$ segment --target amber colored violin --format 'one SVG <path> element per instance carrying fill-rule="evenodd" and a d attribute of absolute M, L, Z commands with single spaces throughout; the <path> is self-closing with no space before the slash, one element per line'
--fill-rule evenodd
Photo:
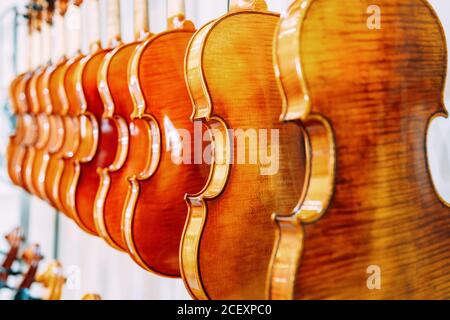
<path fill-rule="evenodd" d="M 298 211 L 288 219 L 277 217 L 277 238 L 269 278 L 269 297 L 285 299 L 444 299 L 450 297 L 450 211 L 435 191 L 427 160 L 427 131 L 432 119 L 448 116 L 442 102 L 447 66 L 447 53 L 444 32 L 436 14 L 426 1 L 415 0 L 377 1 L 382 13 L 381 28 L 368 28 L 367 8 L 374 3 L 367 1 L 351 0 L 343 7 L 340 1 L 295 1 L 281 22 L 276 41 L 275 64 L 279 72 L 281 92 L 284 96 L 282 119 L 286 121 L 299 121 L 308 133 L 310 148 L 306 156 L 312 168 L 306 178 L 309 182 L 308 195 Z M 382 290 L 370 290 L 369 272 L 379 272 Z M 315 204 L 316 212 L 312 212 L 310 204 Z M 328 152 L 334 146 L 336 153 Z M 336 167 L 333 179 L 333 161 Z"/>
<path fill-rule="evenodd" d="M 147 122 L 153 136 L 152 158 L 143 174 L 130 177 L 129 186 L 122 219 L 123 238 L 130 256 L 143 268 L 162 275 L 172 277 L 180 277 L 179 257 L 179 245 L 186 217 L 186 206 L 183 200 L 185 192 L 200 189 L 207 179 L 209 165 L 194 163 L 194 125 L 188 120 L 191 114 L 190 101 L 184 78 L 184 56 L 188 45 L 195 31 L 193 24 L 185 18 L 184 0 L 168 1 L 168 31 L 155 35 L 138 46 L 130 62 L 129 83 L 135 104 L 135 111 L 132 116 L 134 121 Z M 203 132 L 200 123 L 200 137 Z"/>
<path fill-rule="evenodd" d="M 98 26 L 94 27 L 94 39 L 91 54 L 82 59 L 77 71 L 77 94 L 81 104 L 81 115 L 86 123 L 80 123 L 81 126 L 87 126 L 91 134 L 82 142 L 93 148 L 82 148 L 83 151 L 89 151 L 87 155 L 76 155 L 72 164 L 74 174 L 70 183 L 70 191 L 65 195 L 69 213 L 85 231 L 97 235 L 93 216 L 95 196 L 100 182 L 100 177 L 97 172 L 98 168 L 120 167 L 126 157 L 127 148 L 121 148 L 121 141 L 127 140 L 126 122 L 118 116 L 114 116 L 114 110 L 110 108 L 109 99 L 106 109 L 101 98 L 105 99 L 107 87 L 99 87 L 98 77 L 107 54 L 120 43 L 120 0 L 108 1 L 108 32 L 109 44 L 107 49 L 101 49 L 99 38 Z M 98 0 L 90 0 L 95 8 L 91 12 L 95 15 L 92 20 L 94 25 L 99 24 L 98 13 Z"/>
<path fill-rule="evenodd" d="M 30 162 L 27 164 L 32 167 L 27 170 L 36 196 L 46 200 L 44 178 L 40 169 L 46 163 L 47 159 L 46 154 L 47 146 L 50 140 L 50 120 L 48 116 L 50 109 L 46 103 L 44 95 L 45 89 L 45 75 L 46 71 L 51 65 L 52 54 L 51 50 L 53 15 L 55 7 L 54 1 L 45 1 L 43 8 L 44 15 L 41 30 L 42 55 L 41 66 L 35 72 L 31 80 L 30 87 L 34 113 L 37 114 L 38 137 L 34 147 L 33 157 L 29 158 Z"/>
<path fill-rule="evenodd" d="M 32 147 L 36 141 L 37 135 L 37 126 L 35 118 L 31 108 L 31 98 L 29 90 L 29 86 L 33 73 L 34 68 L 37 66 L 35 59 L 38 55 L 36 51 L 38 50 L 38 33 L 36 27 L 39 8 L 35 0 L 28 5 L 28 14 L 27 12 L 29 34 L 28 38 L 29 48 L 29 54 L 28 71 L 20 75 L 13 80 L 10 87 L 10 93 L 12 104 L 13 112 L 17 114 L 16 132 L 10 139 L 7 152 L 8 170 L 10 178 L 16 185 L 20 186 L 29 192 L 33 192 L 33 187 L 29 180 L 25 179 L 27 174 L 25 162 L 29 154 L 33 152 Z"/>
<path fill-rule="evenodd" d="M 25 152 L 25 148 L 22 144 L 25 132 L 25 114 L 26 110 L 23 110 L 20 100 L 19 84 L 25 75 L 27 73 L 23 73 L 14 78 L 9 87 L 9 93 L 11 104 L 12 113 L 16 116 L 16 126 L 15 131 L 9 138 L 6 155 L 8 174 L 13 184 L 21 187 L 23 184 L 21 177 L 22 163 Z M 30 39 L 31 27 L 32 23 L 31 8 L 29 8 L 28 13 L 24 15 L 27 20 L 28 26 L 28 43 L 31 43 Z M 29 63 L 29 69 L 31 69 L 31 64 Z"/>
<path fill-rule="evenodd" d="M 55 28 L 57 36 L 56 43 L 56 63 L 49 67 L 46 75 L 44 88 L 43 92 L 48 93 L 45 97 L 47 102 L 47 111 L 51 120 L 49 125 L 51 133 L 45 148 L 46 152 L 44 159 L 40 164 L 37 164 L 37 172 L 39 172 L 39 177 L 45 181 L 44 186 L 44 192 L 48 200 L 54 207 L 60 211 L 65 212 L 59 196 L 59 189 L 64 162 L 60 159 L 70 152 L 70 150 L 77 141 L 76 137 L 78 128 L 75 121 L 68 115 L 70 108 L 68 100 L 65 94 L 65 76 L 67 71 L 67 67 L 73 61 L 68 59 L 69 55 L 67 36 L 77 40 L 76 34 L 74 37 L 69 31 L 68 24 L 64 18 L 68 10 L 71 10 L 71 18 L 74 19 L 77 12 L 79 17 L 79 7 L 83 1 L 74 1 L 69 4 L 68 2 L 58 2 L 59 14 Z"/>
<path fill-rule="evenodd" d="M 71 190 L 71 184 L 74 174 L 74 167 L 72 163 L 77 156 L 86 153 L 86 149 L 93 148 L 90 144 L 92 135 L 92 129 L 88 124 L 96 122 L 94 117 L 86 121 L 84 116 L 81 115 L 81 107 L 77 94 L 77 81 L 78 73 L 82 60 L 85 56 L 82 51 L 82 28 L 80 27 L 79 33 L 73 35 L 74 47 L 77 51 L 65 64 L 62 78 L 64 90 L 63 94 L 68 105 L 66 117 L 66 144 L 64 157 L 60 158 L 58 165 L 60 172 L 59 193 L 58 197 L 62 207 L 62 211 L 72 218 L 77 218 L 70 215 L 69 206 L 66 201 L 66 196 Z M 82 1 L 74 1 L 74 13 L 81 26 L 81 9 Z"/>
<path fill-rule="evenodd" d="M 32 45 L 34 49 L 32 58 L 33 60 L 33 73 L 31 74 L 24 87 L 25 93 L 28 103 L 28 110 L 33 120 L 33 130 L 29 131 L 34 133 L 32 139 L 27 145 L 27 151 L 24 158 L 22 166 L 22 177 L 27 191 L 32 194 L 37 194 L 34 182 L 32 178 L 32 170 L 37 150 L 40 146 L 39 133 L 43 138 L 43 133 L 40 129 L 41 123 L 39 115 L 40 111 L 40 106 L 36 96 L 36 84 L 42 73 L 42 70 L 45 69 L 44 64 L 41 59 L 42 53 L 40 49 L 43 45 L 42 37 L 43 33 L 43 12 L 42 1 L 37 0 L 32 3 L 34 15 L 33 21 L 34 31 L 31 40 L 34 41 Z"/>
<path fill-rule="evenodd" d="M 67 54 L 67 44 L 69 35 L 67 23 L 66 14 L 69 8 L 69 2 L 65 0 L 56 1 L 58 14 L 55 17 L 56 43 L 55 57 L 53 65 L 46 70 L 46 84 L 45 97 L 48 105 L 51 109 L 49 116 L 51 128 L 50 131 L 50 140 L 47 146 L 47 152 L 48 162 L 40 169 L 43 171 L 45 187 L 45 193 L 48 200 L 54 207 L 61 211 L 63 209 L 59 199 L 59 184 L 61 172 L 59 164 L 61 158 L 64 154 L 64 149 L 66 138 L 67 117 L 65 116 L 67 112 L 67 104 L 64 94 L 63 78 L 65 69 L 65 65 L 68 59 Z"/>
<path fill-rule="evenodd" d="M 128 178 L 135 175 L 144 176 L 149 169 L 152 158 L 152 123 L 145 120 L 134 120 L 134 113 L 135 107 L 132 96 L 128 88 L 128 66 L 137 46 L 150 37 L 148 14 L 148 0 L 134 0 L 135 20 L 135 41 L 128 44 L 121 43 L 105 57 L 100 72 L 98 80 L 105 107 L 111 115 L 115 114 L 125 121 L 128 127 L 129 139 L 122 140 L 121 148 L 126 148 L 127 153 L 125 162 L 122 167 L 112 166 L 105 168 L 100 168 L 98 172 L 101 178 L 95 201 L 94 212 L 94 220 L 97 232 L 103 238 L 113 247 L 125 251 L 126 247 L 121 230 L 122 214 L 129 185 Z"/>
<path fill-rule="evenodd" d="M 192 296 L 199 299 L 264 299 L 266 295 L 266 276 L 274 240 L 274 228 L 270 215 L 277 210 L 291 211 L 301 194 L 305 172 L 304 136 L 301 128 L 294 124 L 282 125 L 279 121 L 281 98 L 278 92 L 272 60 L 272 47 L 273 37 L 279 18 L 278 14 L 268 12 L 265 1 L 231 1 L 230 12 L 200 29 L 190 43 L 186 58 L 186 78 L 194 108 L 193 119 L 202 121 L 212 136 L 212 161 L 209 179 L 200 192 L 187 197 L 189 213 L 181 244 L 181 264 L 183 279 Z"/>

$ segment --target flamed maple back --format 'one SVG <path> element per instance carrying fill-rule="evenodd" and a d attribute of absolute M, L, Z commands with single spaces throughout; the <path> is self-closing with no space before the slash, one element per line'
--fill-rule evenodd
<path fill-rule="evenodd" d="M 280 98 L 272 65 L 272 43 L 279 16 L 273 13 L 246 10 L 233 12 L 199 30 L 190 45 L 186 60 L 186 77 L 194 105 L 194 118 L 203 121 L 214 137 L 213 147 L 216 151 L 209 179 L 201 193 L 188 195 L 189 215 L 181 246 L 181 262 L 184 281 L 193 296 L 200 299 L 265 299 L 266 276 L 274 239 L 273 224 L 270 216 L 278 209 L 289 212 L 294 208 L 303 186 L 304 174 L 304 139 L 301 129 L 295 125 L 282 125 L 279 121 Z M 268 165 L 261 162 L 265 152 L 257 149 L 262 145 L 250 145 L 251 139 L 246 139 L 245 144 L 239 144 L 236 137 L 232 146 L 225 139 L 227 129 L 255 130 L 260 136 L 265 133 L 259 129 L 267 130 L 267 156 L 275 155 L 277 148 L 279 157 L 275 156 L 272 164 L 278 166 L 268 170 Z M 244 151 L 247 159 L 244 164 L 237 163 L 227 166 L 225 162 L 219 160 L 221 154 L 236 155 Z M 248 154 L 250 150 L 258 155 L 258 162 L 252 165 Z M 279 140 L 272 140 L 271 136 L 274 132 L 278 134 Z"/>
<path fill-rule="evenodd" d="M 427 161 L 427 129 L 432 118 L 447 115 L 443 105 L 443 91 L 447 66 L 447 54 L 443 30 L 436 15 L 426 1 L 417 0 L 375 1 L 362 0 L 340 1 L 311 0 L 295 2 L 282 22 L 277 36 L 275 60 L 279 70 L 281 89 L 285 96 L 283 120 L 300 120 L 308 130 L 318 116 L 331 126 L 328 130 L 324 126 L 335 149 L 335 157 L 330 153 L 329 162 L 336 161 L 334 192 L 328 188 L 317 189 L 320 184 L 316 174 L 331 179 L 333 171 L 311 173 L 310 189 L 315 189 L 313 200 L 323 204 L 321 215 L 308 220 L 305 207 L 301 209 L 290 223 L 281 220 L 279 224 L 281 238 L 272 268 L 270 292 L 272 298 L 328 299 L 345 298 L 349 299 L 450 298 L 450 211 L 439 198 L 433 186 Z M 367 22 L 374 3 L 381 9 L 381 29 L 369 28 Z M 368 290 L 368 271 L 378 269 L 381 273 L 381 290 Z M 313 146 L 307 158 L 316 154 Z M 318 137 L 316 131 L 309 136 Z"/>

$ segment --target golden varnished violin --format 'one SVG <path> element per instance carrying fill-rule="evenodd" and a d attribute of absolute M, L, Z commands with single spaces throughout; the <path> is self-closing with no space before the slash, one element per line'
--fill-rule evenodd
<path fill-rule="evenodd" d="M 444 299 L 450 297 L 450 216 L 448 206 L 435 191 L 427 160 L 427 133 L 431 121 L 438 117 L 448 117 L 442 102 L 447 66 L 447 53 L 444 32 L 436 14 L 426 1 L 416 0 L 376 1 L 383 18 L 378 26 L 371 23 L 367 12 L 374 2 L 354 0 L 348 1 L 344 7 L 340 1 L 307 0 L 294 2 L 281 21 L 276 35 L 274 60 L 283 99 L 282 121 L 299 123 L 307 137 L 307 174 L 304 181 L 305 193 L 293 215 L 276 215 L 276 240 L 268 276 L 268 298 L 275 299 Z"/>
<path fill-rule="evenodd" d="M 271 215 L 278 210 L 289 212 L 301 195 L 305 173 L 305 139 L 302 129 L 294 124 L 282 125 L 279 120 L 281 102 L 272 61 L 272 47 L 273 37 L 279 18 L 278 14 L 268 12 L 265 1 L 231 1 L 230 12 L 200 29 L 191 41 L 187 51 L 185 72 L 194 110 L 193 119 L 202 121 L 211 135 L 211 169 L 209 178 L 203 188 L 187 196 L 189 212 L 180 248 L 180 261 L 184 281 L 191 295 L 198 299 L 266 299 L 266 285 L 267 271 L 275 238 Z"/>

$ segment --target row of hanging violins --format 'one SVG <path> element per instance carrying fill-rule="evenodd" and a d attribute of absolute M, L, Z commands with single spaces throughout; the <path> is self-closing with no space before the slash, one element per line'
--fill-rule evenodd
<path fill-rule="evenodd" d="M 21 228 L 17 228 L 5 236 L 9 248 L 7 252 L 0 252 L 3 261 L 0 266 L 0 293 L 5 290 L 14 294 L 10 295 L 14 300 L 61 300 L 63 288 L 66 281 L 61 263 L 55 260 L 49 264 L 45 272 L 38 273 L 40 265 L 44 257 L 38 244 L 33 244 L 22 250 L 24 243 L 24 237 Z M 33 284 L 41 285 L 45 292 L 43 298 L 37 298 L 31 294 Z M 83 300 L 101 300 L 100 296 L 95 294 L 88 294 L 83 297 Z M 17 278 L 22 277 L 17 286 L 11 285 L 11 278 Z"/>
<path fill-rule="evenodd" d="M 442 103 L 447 64 L 447 53 L 443 29 L 432 7 L 424 0 L 379 0 L 374 7 L 371 0 L 296 0 L 282 17 L 268 11 L 263 0 L 231 0 L 228 13 L 195 30 L 194 25 L 185 18 L 184 0 L 168 0 L 168 30 L 154 35 L 149 30 L 147 0 L 135 0 L 135 42 L 123 43 L 120 34 L 120 0 L 108 0 L 108 46 L 101 47 L 98 0 L 74 1 L 55 1 L 33 1 L 29 7 L 31 55 L 36 61 L 11 83 L 12 106 L 17 118 L 17 131 L 11 138 L 8 152 L 9 174 L 14 183 L 51 204 L 89 233 L 103 238 L 109 245 L 130 255 L 142 268 L 167 277 L 182 277 L 192 297 L 199 299 L 400 298 L 450 298 L 450 211 L 446 202 L 436 192 L 427 162 L 427 129 L 435 118 L 448 116 Z M 89 15 L 90 53 L 84 54 L 80 48 L 82 34 L 65 33 L 65 17 L 68 10 L 77 18 L 82 4 Z M 68 41 L 79 46 L 76 55 L 64 51 Z M 267 134 L 272 142 L 265 153 L 260 147 Z M 230 134 L 234 131 L 243 130 L 244 136 Z M 186 138 L 200 135 L 200 142 Z M 60 59 L 51 60 L 53 50 Z M 52 42 L 50 29 L 57 35 Z"/>

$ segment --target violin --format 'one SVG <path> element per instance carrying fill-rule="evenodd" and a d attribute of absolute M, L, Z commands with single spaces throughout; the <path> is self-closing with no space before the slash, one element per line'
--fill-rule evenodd
<path fill-rule="evenodd" d="M 36 154 L 36 144 L 40 144 L 39 137 L 39 103 L 34 99 L 36 82 L 40 75 L 43 68 L 41 56 L 41 47 L 43 46 L 42 35 L 42 26 L 43 10 L 42 1 L 38 0 L 34 0 L 31 5 L 33 9 L 33 32 L 31 38 L 33 50 L 32 55 L 32 71 L 26 79 L 25 78 L 21 85 L 21 93 L 25 94 L 28 114 L 31 118 L 31 122 L 27 130 L 29 135 L 25 144 L 27 147 L 22 166 L 22 180 L 24 183 L 25 188 L 31 195 L 36 195 L 37 193 L 32 177 L 32 172 L 34 161 Z"/>
<path fill-rule="evenodd" d="M 42 56 L 41 65 L 36 71 L 31 79 L 30 88 L 34 113 L 37 114 L 37 125 L 38 129 L 37 133 L 38 137 L 34 147 L 34 153 L 28 164 L 30 167 L 27 172 L 31 172 L 30 177 L 36 197 L 37 196 L 46 200 L 45 187 L 41 167 L 45 165 L 48 158 L 46 155 L 47 146 L 50 140 L 50 129 L 51 129 L 49 117 L 50 108 L 46 103 L 44 95 L 45 89 L 45 74 L 47 69 L 51 67 L 51 63 L 52 55 L 51 51 L 53 16 L 55 8 L 55 1 L 48 0 L 44 3 L 43 8 L 44 15 L 41 29 Z"/>
<path fill-rule="evenodd" d="M 120 0 L 108 1 L 108 33 L 109 45 L 104 49 L 100 46 L 98 26 L 95 25 L 92 39 L 91 53 L 82 60 L 77 71 L 77 95 L 81 105 L 81 114 L 85 123 L 79 123 L 91 133 L 84 142 L 88 147 L 83 146 L 82 151 L 89 151 L 88 154 L 79 154 L 75 156 L 72 162 L 74 174 L 70 183 L 70 191 L 64 196 L 70 214 L 86 232 L 97 236 L 93 215 L 95 197 L 100 181 L 100 177 L 97 172 L 98 168 L 120 167 L 126 157 L 127 148 L 121 148 L 121 142 L 127 140 L 126 122 L 119 116 L 114 116 L 114 110 L 105 108 L 103 102 L 107 88 L 100 87 L 97 80 L 101 70 L 102 64 L 107 54 L 120 44 Z M 99 5 L 97 0 L 91 0 L 93 19 L 94 25 L 98 24 Z"/>
<path fill-rule="evenodd" d="M 44 166 L 40 167 L 43 177 L 46 198 L 52 206 L 60 211 L 63 211 L 59 199 L 59 186 L 60 172 L 58 164 L 64 152 L 64 143 L 66 139 L 66 127 L 67 123 L 66 119 L 67 105 L 63 95 L 64 87 L 61 85 L 65 69 L 64 67 L 67 61 L 67 39 L 69 35 L 67 23 L 66 14 L 69 8 L 69 1 L 65 0 L 58 0 L 56 3 L 57 14 L 54 19 L 55 27 L 55 45 L 56 43 L 54 62 L 46 71 L 45 78 L 45 87 L 44 94 L 49 111 L 48 115 L 50 122 L 50 138 L 46 148 L 46 156 L 47 160 Z"/>
<path fill-rule="evenodd" d="M 134 120 L 135 103 L 128 87 L 128 65 L 138 46 L 151 36 L 149 31 L 148 0 L 134 0 L 135 29 L 135 41 L 127 44 L 121 42 L 116 48 L 106 55 L 99 73 L 99 87 L 105 108 L 109 113 L 126 122 L 121 145 L 127 152 L 126 159 L 122 166 L 111 166 L 107 168 L 99 168 L 98 172 L 100 179 L 94 202 L 94 219 L 96 230 L 101 237 L 112 247 L 122 251 L 126 251 L 126 245 L 122 236 L 121 228 L 122 214 L 126 199 L 129 184 L 127 179 L 134 175 L 145 174 L 151 161 L 152 148 L 151 123 L 144 121 Z"/>
<path fill-rule="evenodd" d="M 79 102 L 75 106 L 72 99 L 70 101 L 67 92 L 67 87 L 71 88 L 72 82 L 67 83 L 67 78 L 72 79 L 82 57 L 81 53 L 81 39 L 78 30 L 74 36 L 74 53 L 70 48 L 69 43 L 65 44 L 66 51 L 64 60 L 60 67 L 59 75 L 55 80 L 59 89 L 58 94 L 62 109 L 60 114 L 64 129 L 64 137 L 61 142 L 59 151 L 54 155 L 52 165 L 48 171 L 49 177 L 53 177 L 54 181 L 50 191 L 52 200 L 55 204 L 57 209 L 62 212 L 71 217 L 65 206 L 60 194 L 67 191 L 61 189 L 64 169 L 66 164 L 66 159 L 70 159 L 78 148 L 80 136 L 80 128 L 77 117 L 79 110 Z M 78 0 L 70 2 L 69 6 L 71 21 L 77 21 L 81 25 L 81 8 L 82 1 Z M 66 34 L 72 35 L 73 31 L 66 25 Z"/>
<path fill-rule="evenodd" d="M 34 152 L 30 148 L 35 143 L 37 130 L 36 120 L 31 110 L 31 99 L 29 89 L 30 81 L 33 75 L 33 71 L 36 64 L 37 50 L 38 44 L 37 42 L 38 36 L 36 28 L 36 22 L 38 18 L 39 7 L 34 0 L 27 5 L 28 12 L 26 16 L 28 23 L 28 41 L 29 45 L 28 70 L 14 79 L 10 86 L 10 93 L 13 111 L 17 116 L 16 131 L 10 139 L 7 152 L 8 172 L 11 179 L 16 185 L 20 186 L 29 192 L 34 191 L 30 181 L 26 179 L 27 173 L 25 169 L 27 166 L 25 165 L 27 157 Z"/>
<path fill-rule="evenodd" d="M 5 236 L 5 240 L 6 239 L 10 247 L 9 251 L 6 254 L 4 260 L 1 265 L 0 272 L 0 289 L 8 287 L 7 282 L 10 275 L 15 274 L 16 273 L 12 271 L 12 267 L 17 258 L 19 251 L 23 241 L 23 234 L 21 228 L 15 228 L 12 232 Z"/>
<path fill-rule="evenodd" d="M 279 20 L 278 14 L 268 12 L 265 1 L 237 1 L 231 1 L 230 12 L 218 19 L 207 24 L 196 33 L 187 48 L 185 73 L 193 108 L 193 120 L 201 121 L 208 130 L 211 143 L 209 150 L 211 165 L 209 177 L 204 186 L 186 197 L 189 212 L 180 247 L 180 262 L 184 283 L 193 297 L 199 299 L 265 299 L 267 271 L 275 236 L 271 215 L 278 210 L 289 212 L 301 196 L 306 169 L 305 148 L 305 139 L 302 129 L 294 124 L 280 124 L 279 117 L 281 101 L 272 61 L 272 48 L 273 36 Z"/>
<path fill-rule="evenodd" d="M 281 118 L 285 123 L 294 122 L 305 130 L 308 145 L 306 157 L 310 167 L 304 181 L 306 195 L 292 215 L 276 215 L 276 240 L 268 275 L 268 298 L 276 299 L 448 299 L 450 291 L 450 216 L 448 206 L 437 194 L 427 163 L 427 131 L 433 120 L 448 115 L 442 103 L 447 66 L 447 55 L 444 31 L 436 14 L 427 2 L 414 0 L 378 1 L 377 5 L 382 9 L 382 28 L 368 28 L 366 12 L 372 1 L 349 0 L 344 8 L 341 1 L 295 1 L 281 21 L 276 36 L 274 60 L 279 80 L 279 88 L 284 98 Z"/>
<path fill-rule="evenodd" d="M 71 192 L 70 186 L 74 173 L 74 167 L 72 163 L 79 153 L 85 152 L 83 148 L 93 132 L 87 128 L 82 129 L 82 123 L 94 123 L 95 117 L 86 122 L 81 114 L 82 110 L 78 99 L 77 86 L 78 69 L 80 68 L 81 62 L 85 56 L 82 50 L 81 37 L 82 39 L 82 27 L 74 36 L 74 47 L 76 50 L 75 54 L 67 61 L 64 67 L 63 78 L 64 95 L 68 105 L 66 117 L 71 119 L 65 123 L 72 125 L 66 125 L 66 141 L 65 154 L 59 161 L 60 172 L 59 192 L 58 196 L 63 212 L 72 218 L 77 218 L 70 216 L 69 206 L 66 202 L 66 195 Z M 73 1 L 76 16 L 81 26 L 81 6 L 87 2 Z"/>
<path fill-rule="evenodd" d="M 25 75 L 27 73 L 23 73 L 14 78 L 9 87 L 9 94 L 12 112 L 16 118 L 16 126 L 15 131 L 9 138 L 6 153 L 8 175 L 14 185 L 18 186 L 22 186 L 23 184 L 21 177 L 22 164 L 25 153 L 25 147 L 21 145 L 24 139 L 25 123 L 24 119 L 25 119 L 24 111 L 21 107 L 20 100 L 19 84 Z M 31 11 L 31 7 L 28 7 L 28 13 L 23 16 L 27 20 L 28 28 L 28 38 L 30 38 L 30 34 L 32 22 Z M 28 68 L 32 68 L 30 64 Z"/>
<path fill-rule="evenodd" d="M 145 170 L 129 177 L 129 186 L 126 196 L 121 225 L 123 240 L 130 255 L 141 267 L 152 272 L 169 277 L 180 277 L 179 254 L 179 247 L 187 212 L 184 198 L 185 192 L 193 192 L 201 188 L 208 178 L 209 164 L 194 162 L 194 152 L 202 147 L 202 140 L 199 146 L 195 144 L 194 133 L 196 126 L 198 135 L 202 136 L 204 131 L 200 122 L 195 125 L 190 120 L 191 111 L 189 96 L 184 79 L 184 55 L 195 30 L 193 23 L 186 19 L 184 0 L 169 0 L 168 5 L 168 30 L 153 36 L 139 45 L 131 58 L 128 81 L 135 105 L 135 109 L 132 116 L 133 122 L 147 125 L 151 138 L 151 144 L 145 149 L 150 151 L 151 158 L 145 160 Z M 130 149 L 138 149 L 132 142 Z M 113 221 L 117 221 L 119 217 L 116 211 L 116 217 Z"/>
<path fill-rule="evenodd" d="M 25 250 L 22 256 L 22 260 L 28 265 L 28 270 L 24 273 L 24 277 L 18 287 L 15 295 L 14 300 L 28 300 L 32 299 L 30 293 L 30 289 L 35 280 L 39 265 L 43 258 L 40 247 L 40 246 L 36 244 L 31 246 Z"/>

